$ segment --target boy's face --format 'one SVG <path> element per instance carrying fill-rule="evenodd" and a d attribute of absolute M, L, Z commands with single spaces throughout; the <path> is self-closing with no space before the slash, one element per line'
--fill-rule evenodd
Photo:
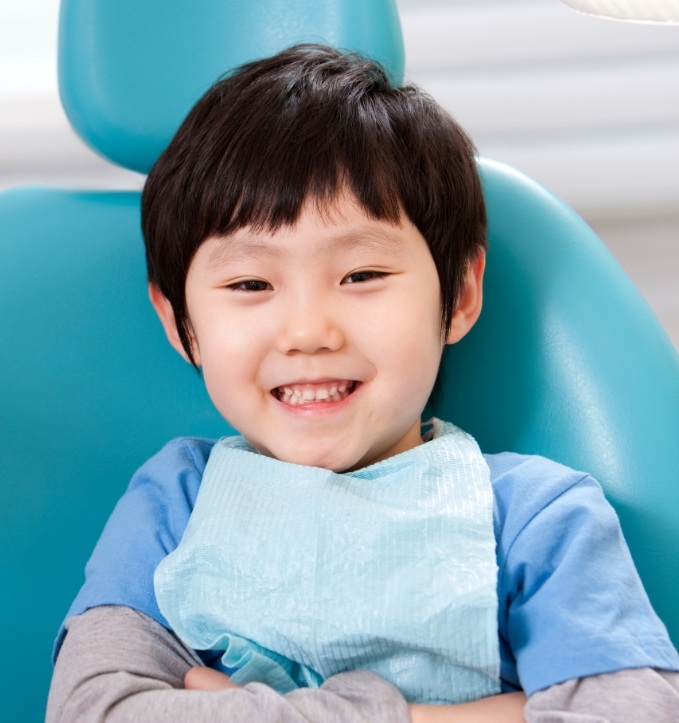
<path fill-rule="evenodd" d="M 228 237 L 208 238 L 197 250 L 186 278 L 186 299 L 196 361 L 201 367 L 210 397 L 222 415 L 260 452 L 284 461 L 342 471 L 365 466 L 420 445 L 420 416 L 436 378 L 443 346 L 440 331 L 440 289 L 435 265 L 423 236 L 406 218 L 400 226 L 369 218 L 348 194 L 342 196 L 330 207 L 319 210 L 313 202 L 307 203 L 296 225 L 270 233 L 245 228 Z M 152 298 L 174 346 L 182 353 L 168 302 L 152 289 Z"/>

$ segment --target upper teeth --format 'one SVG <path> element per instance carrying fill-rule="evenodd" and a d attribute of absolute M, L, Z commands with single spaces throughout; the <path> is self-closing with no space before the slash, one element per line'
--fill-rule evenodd
<path fill-rule="evenodd" d="M 339 383 L 330 383 L 326 385 L 308 385 L 284 386 L 279 389 L 279 399 L 285 403 L 293 405 L 324 401 L 339 401 L 347 395 L 347 391 L 351 383 L 347 382 L 341 382 Z"/>

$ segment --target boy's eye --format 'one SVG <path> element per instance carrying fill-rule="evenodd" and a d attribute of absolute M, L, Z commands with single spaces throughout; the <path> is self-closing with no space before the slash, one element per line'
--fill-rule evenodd
<path fill-rule="evenodd" d="M 265 281 L 253 279 L 247 279 L 249 280 L 240 281 L 226 286 L 231 290 L 236 291 L 255 292 L 271 290 L 272 288 L 271 284 Z"/>
<path fill-rule="evenodd" d="M 388 273 L 384 272 L 371 270 L 361 270 L 348 275 L 342 280 L 342 283 L 352 284 L 357 283 L 361 283 L 385 277 Z"/>

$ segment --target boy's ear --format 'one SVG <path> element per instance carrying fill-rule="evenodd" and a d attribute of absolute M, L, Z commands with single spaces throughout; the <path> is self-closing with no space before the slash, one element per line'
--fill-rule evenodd
<path fill-rule="evenodd" d="M 162 324 L 167 337 L 172 346 L 187 362 L 191 362 L 182 344 L 178 331 L 174 312 L 169 301 L 155 284 L 149 283 L 148 290 L 150 300 Z M 200 364 L 196 348 L 193 353 L 197 365 Z"/>
<path fill-rule="evenodd" d="M 483 278 L 485 269 L 486 255 L 484 251 L 480 250 L 474 260 L 470 263 L 451 322 L 448 332 L 446 343 L 450 345 L 461 340 L 477 321 L 481 312 L 483 299 Z"/>

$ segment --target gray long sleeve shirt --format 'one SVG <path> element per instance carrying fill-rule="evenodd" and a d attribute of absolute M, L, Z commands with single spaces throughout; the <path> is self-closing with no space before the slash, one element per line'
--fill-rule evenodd
<path fill-rule="evenodd" d="M 253 683 L 242 688 L 213 692 L 183 690 L 183 679 L 189 668 L 203 663 L 170 632 L 151 619 L 126 607 L 96 607 L 68 621 L 68 632 L 56 664 L 48 705 L 46 723 L 99 723 L 171 722 L 264 721 L 271 723 L 410 723 L 407 703 L 395 687 L 375 674 L 365 671 L 348 672 L 329 678 L 320 689 L 300 689 L 283 696 L 263 684 Z M 632 669 L 565 682 L 534 694 L 529 699 L 524 712 L 527 723 L 669 723 L 679 721 L 679 674 L 645 669 Z"/>

